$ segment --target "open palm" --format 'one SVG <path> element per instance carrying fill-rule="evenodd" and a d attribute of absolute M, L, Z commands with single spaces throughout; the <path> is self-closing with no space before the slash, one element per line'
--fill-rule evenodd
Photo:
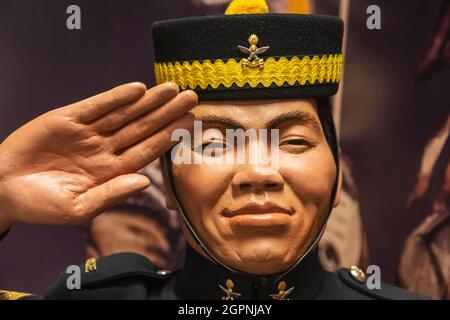
<path fill-rule="evenodd" d="M 193 117 L 188 111 L 197 104 L 197 96 L 191 90 L 179 94 L 177 85 L 170 83 L 164 84 L 148 90 L 142 83 L 130 83 L 74 104 L 51 111 L 31 121 L 10 135 L 0 146 L 0 217 L 2 221 L 50 224 L 78 224 L 90 219 L 109 208 L 123 201 L 131 195 L 146 188 L 150 183 L 147 178 L 135 172 L 160 156 L 174 144 L 171 140 L 171 134 L 174 129 L 181 128 L 192 130 L 193 124 Z"/>

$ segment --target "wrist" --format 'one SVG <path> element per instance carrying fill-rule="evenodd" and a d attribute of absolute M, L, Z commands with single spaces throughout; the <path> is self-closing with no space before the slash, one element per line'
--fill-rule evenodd
<path fill-rule="evenodd" d="M 0 203 L 0 236 L 11 228 L 14 223 L 13 219 L 9 218 L 5 213 L 4 208 L 1 204 L 1 201 Z"/>
<path fill-rule="evenodd" d="M 11 229 L 7 229 L 6 231 L 0 233 L 0 241 L 1 241 L 6 237 L 10 230 Z"/>
<path fill-rule="evenodd" d="M 0 184 L 0 237 L 11 228 L 11 227 L 14 223 L 15 222 L 13 218 L 9 217 L 8 212 L 10 212 L 10 207 L 8 206 L 7 199 L 5 199 L 5 195 L 1 187 L 1 181 Z"/>

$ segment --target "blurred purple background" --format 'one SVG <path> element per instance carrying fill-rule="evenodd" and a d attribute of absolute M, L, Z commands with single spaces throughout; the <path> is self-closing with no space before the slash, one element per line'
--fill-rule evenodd
<path fill-rule="evenodd" d="M 405 216 L 404 204 L 415 180 L 423 147 L 428 137 L 443 124 L 449 111 L 450 93 L 450 76 L 448 69 L 437 72 L 428 80 L 420 84 L 414 84 L 414 70 L 417 59 L 430 43 L 436 24 L 439 6 L 443 0 L 422 1 L 418 0 L 373 1 L 359 0 L 351 4 L 342 125 L 341 147 L 352 159 L 355 178 L 359 186 L 362 217 L 369 243 L 371 262 L 382 267 L 382 281 L 394 282 L 401 247 L 406 236 L 422 220 L 424 216 Z M 151 1 L 147 0 L 119 1 L 96 0 L 60 1 L 42 0 L 1 0 L 0 8 L 0 142 L 21 125 L 48 110 L 68 104 L 126 82 L 140 81 L 152 86 L 153 78 L 153 53 L 150 27 L 153 21 L 169 18 L 204 14 L 186 0 Z M 69 264 L 83 263 L 84 257 L 84 242 L 81 228 L 19 225 L 15 225 L 6 239 L 0 243 L 0 288 L 39 293 Z M 70 31 L 66 28 L 66 8 L 72 4 L 80 5 L 82 12 L 82 30 Z M 382 30 L 371 31 L 366 28 L 366 7 L 372 4 L 380 5 L 382 15 Z M 337 1 L 318 0 L 317 7 L 321 12 L 336 12 Z"/>

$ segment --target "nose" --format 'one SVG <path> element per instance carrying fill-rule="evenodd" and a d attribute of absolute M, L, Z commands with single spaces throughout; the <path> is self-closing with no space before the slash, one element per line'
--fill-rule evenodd
<path fill-rule="evenodd" d="M 252 192 L 271 191 L 275 191 L 282 190 L 284 186 L 284 181 L 281 175 L 278 170 L 270 170 L 272 171 L 263 170 L 263 168 L 256 166 L 246 166 L 246 169 L 240 171 L 235 174 L 232 180 L 232 185 L 233 191 L 238 192 Z"/>

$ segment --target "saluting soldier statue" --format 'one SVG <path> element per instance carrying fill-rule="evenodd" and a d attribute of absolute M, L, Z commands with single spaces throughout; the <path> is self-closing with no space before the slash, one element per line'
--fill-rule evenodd
<path fill-rule="evenodd" d="M 293 299 L 409 299 L 417 296 L 388 285 L 376 290 L 367 289 L 364 272 L 355 267 L 334 273 L 325 272 L 319 263 L 316 246 L 322 234 L 332 208 L 338 205 L 341 186 L 338 147 L 329 98 L 336 93 L 342 69 L 341 49 L 343 26 L 339 18 L 326 16 L 283 14 L 270 14 L 264 0 L 234 0 L 222 16 L 196 17 L 156 22 L 153 27 L 156 87 L 147 90 L 143 84 L 132 83 L 50 112 L 32 121 L 12 134 L 0 145 L 0 232 L 6 231 L 16 222 L 48 224 L 76 224 L 83 223 L 150 185 L 148 178 L 135 172 L 160 156 L 165 178 L 167 207 L 180 213 L 183 232 L 187 242 L 185 266 L 177 272 L 167 272 L 139 254 L 123 253 L 97 259 L 89 259 L 82 267 L 81 290 L 69 290 L 66 284 L 68 275 L 64 272 L 41 298 L 48 299 Z M 223 134 L 229 131 L 265 130 L 278 133 L 278 140 L 265 142 L 261 134 L 237 148 Z M 192 133 L 195 121 L 201 121 L 203 133 L 200 140 L 187 149 L 173 148 L 172 133 L 179 128 Z M 270 163 L 255 161 L 214 162 L 226 156 L 236 158 L 239 152 L 260 154 L 270 145 Z M 189 163 L 174 161 L 175 150 L 182 150 L 194 159 L 201 157 L 204 161 Z M 6 298 L 38 298 L 6 291 L 1 294 Z"/>

